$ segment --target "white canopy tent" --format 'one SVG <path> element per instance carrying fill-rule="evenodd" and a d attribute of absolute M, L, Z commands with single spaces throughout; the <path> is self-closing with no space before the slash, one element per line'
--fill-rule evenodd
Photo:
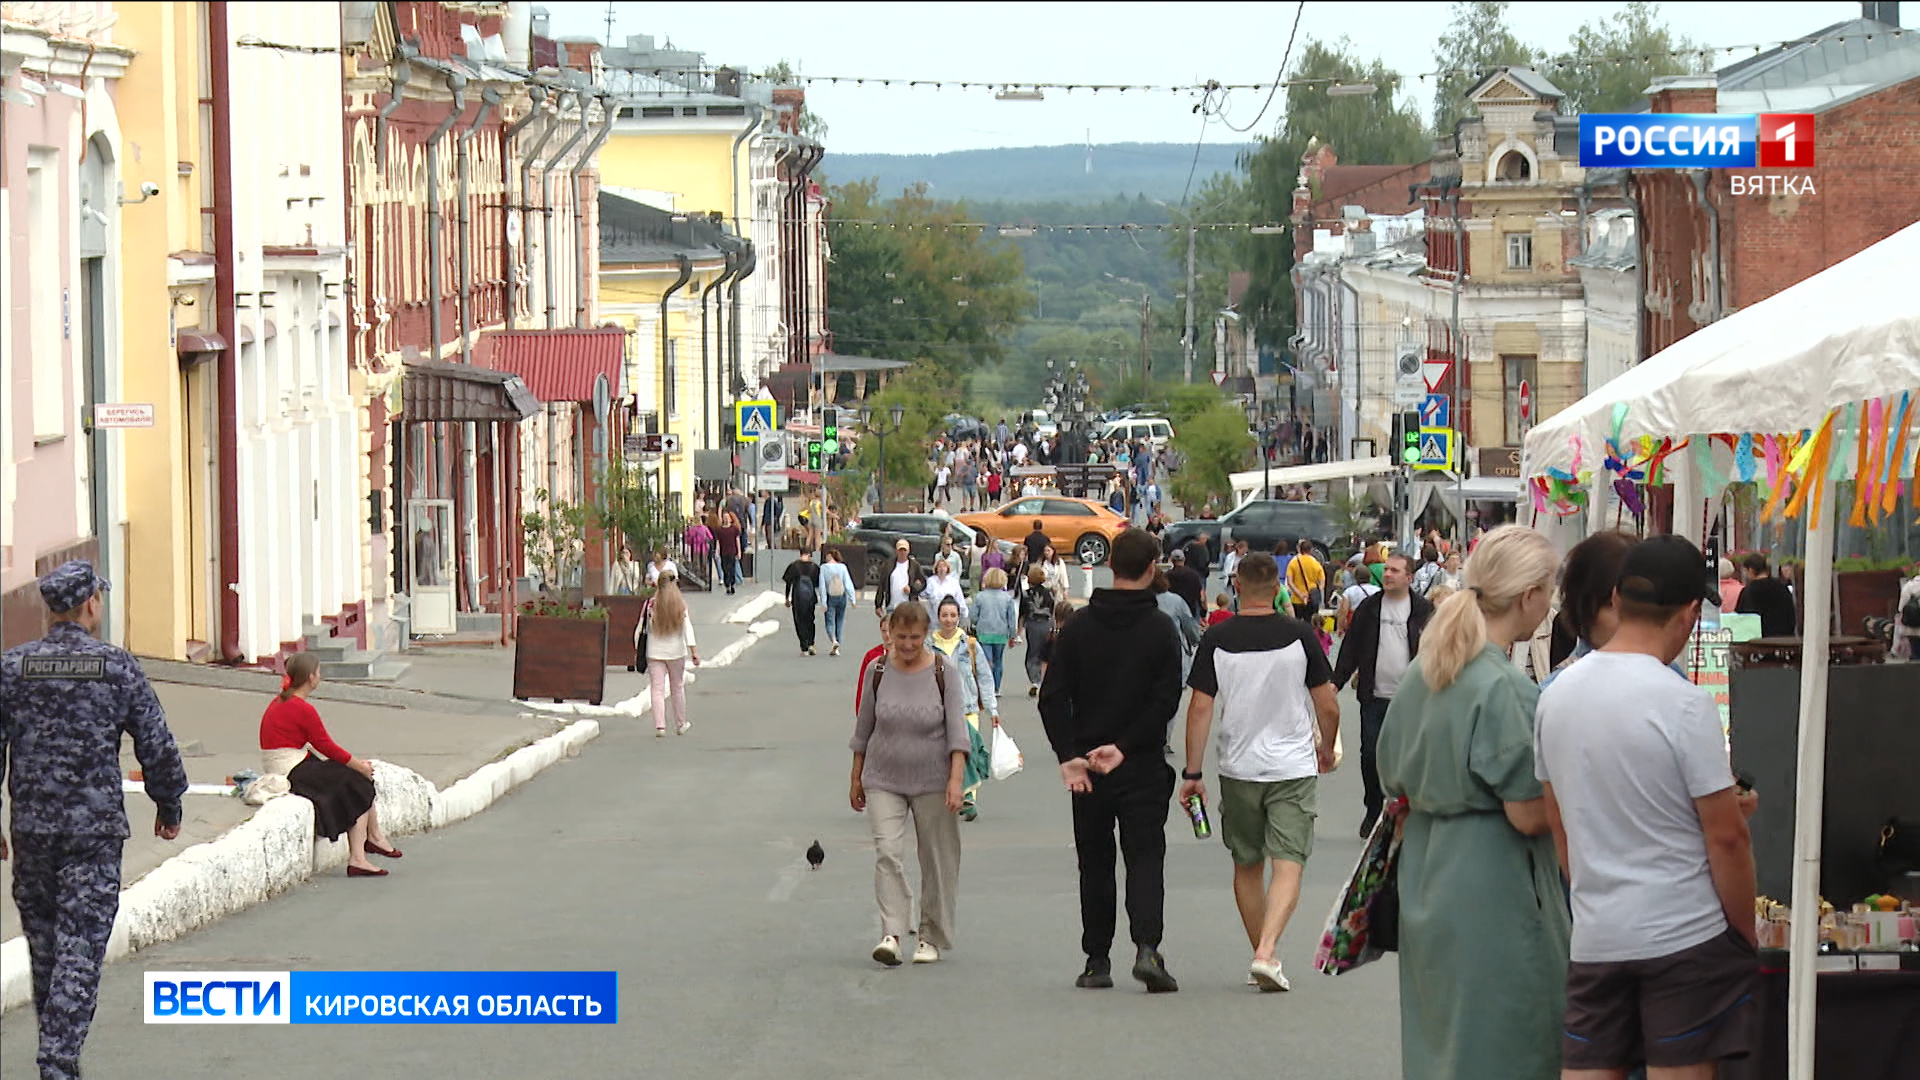
<path fill-rule="evenodd" d="M 1270 489 L 1290 485 L 1355 479 L 1393 473 L 1393 461 L 1384 455 L 1366 458 L 1239 472 L 1230 475 L 1236 506 L 1261 496 L 1263 483 Z"/>
<path fill-rule="evenodd" d="M 1602 464 L 1620 405 L 1619 438 L 1679 438 L 1718 433 L 1787 434 L 1819 429 L 1831 412 L 1862 402 L 1920 393 L 1920 226 L 1915 224 L 1819 274 L 1685 338 L 1535 428 L 1526 439 L 1521 472 L 1526 479 L 1578 469 L 1593 471 L 1596 490 L 1607 482 Z M 1827 676 L 1837 484 L 1828 482 L 1820 505 L 1806 509 L 1805 625 L 1797 766 L 1789 1008 L 1789 1075 L 1796 1080 L 1812 1080 L 1814 1073 L 1815 989 L 1826 736 Z M 1676 471 L 1676 505 L 1694 498 L 1692 470 L 1683 459 Z"/>

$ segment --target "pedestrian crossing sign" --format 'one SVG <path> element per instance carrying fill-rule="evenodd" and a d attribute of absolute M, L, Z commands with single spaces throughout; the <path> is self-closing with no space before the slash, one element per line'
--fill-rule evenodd
<path fill-rule="evenodd" d="M 1453 432 L 1449 430 L 1427 430 L 1423 429 L 1418 436 L 1419 460 L 1414 466 L 1419 469 L 1434 470 L 1442 470 L 1450 468 L 1453 462 Z"/>
<path fill-rule="evenodd" d="M 774 435 L 777 429 L 777 415 L 775 402 L 771 400 L 739 401 L 735 406 L 735 425 L 737 441 L 756 442 Z"/>

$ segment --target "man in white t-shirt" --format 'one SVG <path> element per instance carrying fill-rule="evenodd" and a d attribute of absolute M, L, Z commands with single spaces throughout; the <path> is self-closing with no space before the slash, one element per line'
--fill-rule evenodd
<path fill-rule="evenodd" d="M 1614 598 L 1620 626 L 1606 645 L 1564 670 L 1539 700 L 1535 740 L 1537 778 L 1544 782 L 1548 815 L 1571 886 L 1573 916 L 1563 1057 L 1566 1075 L 1621 1077 L 1643 1063 L 1652 1078 L 1712 1080 L 1718 1063 L 1753 1051 L 1758 969 L 1754 912 L 1755 874 L 1747 823 L 1758 797 L 1737 790 L 1714 697 L 1667 667 L 1686 646 L 1713 578 L 1701 552 L 1681 536 L 1657 536 L 1638 543 L 1626 554 Z"/>
<path fill-rule="evenodd" d="M 1313 847 L 1318 774 L 1331 771 L 1340 715 L 1330 669 L 1315 632 L 1305 623 L 1276 611 L 1279 571 L 1271 555 L 1250 552 L 1236 566 L 1236 584 L 1241 600 L 1238 615 L 1208 629 L 1201 639 L 1187 682 L 1192 691 L 1186 722 L 1186 762 L 1179 800 L 1207 796 L 1201 767 L 1218 702 L 1217 768 L 1220 780 L 1219 829 L 1233 861 L 1234 894 L 1253 953 L 1248 980 L 1265 992 L 1290 989 L 1274 950 L 1298 901 L 1302 874 Z"/>

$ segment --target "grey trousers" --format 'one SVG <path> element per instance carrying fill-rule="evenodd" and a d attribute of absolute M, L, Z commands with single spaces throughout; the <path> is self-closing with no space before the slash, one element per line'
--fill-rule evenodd
<path fill-rule="evenodd" d="M 919 938 L 944 951 L 952 948 L 956 891 L 961 852 L 958 816 L 946 809 L 944 790 L 915 796 L 868 790 L 866 810 L 876 849 L 875 893 L 881 916 L 883 935 L 905 936 L 912 920 L 914 898 L 906 877 L 904 857 L 908 814 L 912 816 L 921 871 Z"/>

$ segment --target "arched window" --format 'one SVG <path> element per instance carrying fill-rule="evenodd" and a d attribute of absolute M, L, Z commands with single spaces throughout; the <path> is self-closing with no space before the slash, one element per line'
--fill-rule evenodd
<path fill-rule="evenodd" d="M 1531 179 L 1531 164 L 1525 155 L 1517 150 L 1506 153 L 1498 162 L 1494 178 L 1501 181 L 1527 181 Z"/>

